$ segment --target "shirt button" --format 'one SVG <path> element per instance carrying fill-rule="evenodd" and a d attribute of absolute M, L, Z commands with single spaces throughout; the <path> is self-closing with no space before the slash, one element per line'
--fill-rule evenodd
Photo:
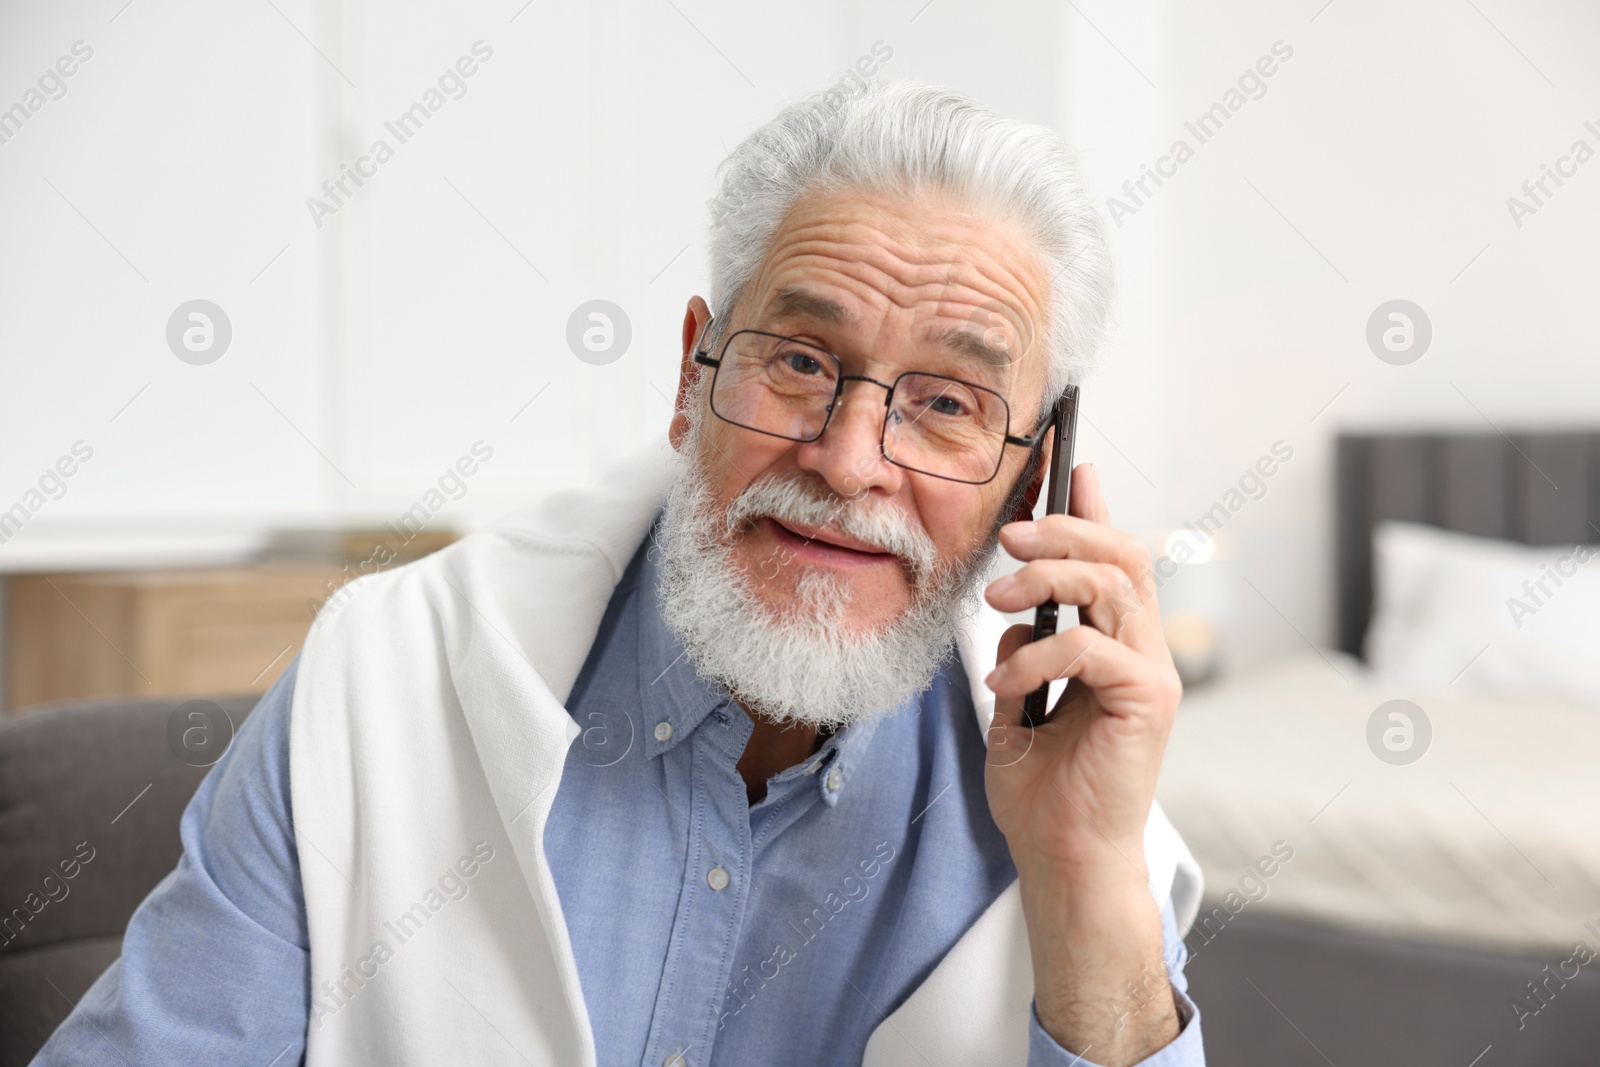
<path fill-rule="evenodd" d="M 689 1067 L 687 1059 L 679 1053 L 673 1053 L 666 1057 L 663 1063 L 663 1067 Z"/>
<path fill-rule="evenodd" d="M 714 891 L 721 891 L 729 884 L 729 873 L 720 865 L 709 869 L 707 876 L 707 882 Z"/>
<path fill-rule="evenodd" d="M 833 769 L 828 774 L 826 780 L 826 786 L 831 791 L 837 791 L 840 787 L 842 783 L 842 776 L 841 771 L 837 769 Z"/>
<path fill-rule="evenodd" d="M 657 741 L 661 742 L 665 742 L 670 740 L 673 734 L 673 728 L 669 722 L 663 721 L 657 724 L 654 729 L 654 736 Z"/>

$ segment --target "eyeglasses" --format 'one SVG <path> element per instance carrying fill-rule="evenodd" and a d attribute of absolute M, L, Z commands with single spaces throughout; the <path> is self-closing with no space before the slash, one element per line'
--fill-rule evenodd
<path fill-rule="evenodd" d="M 1047 427 L 1042 425 L 1029 437 L 1010 434 L 1009 406 L 1002 393 L 938 373 L 906 372 L 889 384 L 863 375 L 844 375 L 840 358 L 825 349 L 793 338 L 757 330 L 739 330 L 726 340 L 717 359 L 704 350 L 695 351 L 695 362 L 715 369 L 709 398 L 713 413 L 728 423 L 772 436 L 800 442 L 816 441 L 825 430 L 848 381 L 868 382 L 886 390 L 884 421 L 880 437 L 882 458 L 900 467 L 939 478 L 972 484 L 985 484 L 998 475 L 1006 444 L 1034 448 Z"/>

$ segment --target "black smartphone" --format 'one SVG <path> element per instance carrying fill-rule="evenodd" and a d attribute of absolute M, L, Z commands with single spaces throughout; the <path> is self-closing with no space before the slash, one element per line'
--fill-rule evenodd
<path fill-rule="evenodd" d="M 1056 403 L 1052 417 L 1053 453 L 1046 489 L 1046 514 L 1062 514 L 1068 512 L 1079 397 L 1078 387 L 1070 384 Z M 1047 600 L 1036 608 L 1032 640 L 1037 641 L 1057 633 L 1063 608 L 1052 600 Z M 1045 723 L 1049 713 L 1048 700 L 1049 682 L 1025 697 L 1023 721 L 1032 728 Z M 1067 606 L 1064 613 L 1071 615 L 1069 625 L 1078 624 L 1078 612 L 1076 606 Z"/>

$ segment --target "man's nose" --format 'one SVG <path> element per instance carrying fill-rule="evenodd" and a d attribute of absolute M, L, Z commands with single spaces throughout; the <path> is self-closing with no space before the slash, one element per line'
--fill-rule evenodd
<path fill-rule="evenodd" d="M 904 471 L 884 459 L 881 446 L 882 430 L 886 411 L 884 387 L 874 381 L 854 379 L 846 382 L 823 434 L 816 440 L 801 445 L 796 456 L 799 466 L 823 478 L 835 492 L 846 497 L 854 497 L 873 489 L 880 489 L 889 494 L 897 492 L 903 483 Z"/>

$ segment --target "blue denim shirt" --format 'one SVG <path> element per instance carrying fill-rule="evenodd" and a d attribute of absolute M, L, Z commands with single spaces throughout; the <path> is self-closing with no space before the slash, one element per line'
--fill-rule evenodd
<path fill-rule="evenodd" d="M 581 730 L 570 751 L 544 836 L 602 1066 L 663 1064 L 676 1054 L 690 1067 L 786 1062 L 857 1064 L 873 1029 L 901 1004 L 1017 874 L 989 813 L 983 787 L 983 745 L 963 670 L 953 652 L 929 691 L 899 710 L 834 732 L 811 758 L 768 778 L 766 797 L 751 805 L 736 765 L 754 725 L 722 687 L 699 677 L 660 616 L 654 564 L 642 547 L 616 590 L 567 706 Z M 119 959 L 94 985 L 34 1062 L 40 1064 L 206 1063 L 282 1067 L 301 1061 L 309 1015 L 309 955 L 288 782 L 288 718 L 297 668 L 292 664 L 257 708 L 196 794 L 182 820 L 183 857 L 134 914 Z M 1181 995 L 1182 1035 L 1144 1063 L 1151 1067 L 1202 1065 L 1198 1016 Z M 1031 1018 L 1029 1067 L 1094 1067 L 1052 1040 Z M 1173 982 L 1183 990 L 1182 951 L 1169 906 L 1163 920 Z"/>

